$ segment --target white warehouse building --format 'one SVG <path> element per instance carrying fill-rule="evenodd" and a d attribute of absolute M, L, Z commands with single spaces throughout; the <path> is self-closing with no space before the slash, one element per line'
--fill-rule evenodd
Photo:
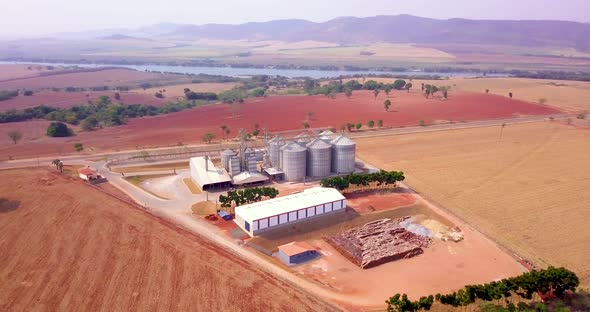
<path fill-rule="evenodd" d="M 296 222 L 303 222 L 308 219 L 334 212 L 345 211 L 346 205 L 346 199 L 340 192 L 332 188 L 315 187 L 305 190 L 302 192 L 272 199 L 241 206 L 235 207 L 235 222 L 252 237 L 269 230 L 275 229 L 282 226 Z"/>

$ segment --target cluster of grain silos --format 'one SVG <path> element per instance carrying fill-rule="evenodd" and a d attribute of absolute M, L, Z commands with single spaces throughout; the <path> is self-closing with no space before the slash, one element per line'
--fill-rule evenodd
<path fill-rule="evenodd" d="M 276 137 L 268 141 L 268 157 L 271 167 L 282 171 L 284 181 L 300 181 L 307 177 L 319 178 L 328 176 L 334 173 L 337 174 L 350 173 L 354 171 L 355 167 L 355 160 L 356 144 L 350 139 L 342 135 L 336 136 L 332 132 L 326 131 L 320 134 L 314 139 L 307 135 L 302 135 L 296 136 L 292 141 L 286 142 L 282 137 Z"/>

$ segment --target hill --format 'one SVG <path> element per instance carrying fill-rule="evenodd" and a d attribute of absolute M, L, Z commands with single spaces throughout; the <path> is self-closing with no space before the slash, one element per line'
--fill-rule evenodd
<path fill-rule="evenodd" d="M 362 18 L 354 17 L 341 17 L 326 22 L 316 23 L 303 20 L 280 20 L 232 25 L 217 24 L 195 25 L 187 25 L 179 27 L 166 35 L 187 39 L 220 39 L 277 40 L 290 42 L 308 40 L 331 42 L 342 44 L 366 44 L 378 42 L 397 43 L 432 44 L 476 44 L 534 46 L 550 46 L 571 47 L 583 51 L 590 51 L 590 24 L 562 21 L 536 20 L 481 20 L 453 19 L 443 20 L 404 15 L 380 16 Z"/>

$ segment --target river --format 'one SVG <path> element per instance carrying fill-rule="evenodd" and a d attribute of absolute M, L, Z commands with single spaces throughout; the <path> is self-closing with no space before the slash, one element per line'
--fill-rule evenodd
<path fill-rule="evenodd" d="M 147 64 L 143 65 L 111 64 L 52 63 L 34 62 L 28 62 L 0 61 L 0 64 L 30 64 L 60 66 L 76 66 L 86 68 L 116 67 L 132 69 L 140 71 L 165 72 L 184 74 L 200 74 L 217 75 L 235 77 L 247 77 L 259 75 L 284 76 L 289 78 L 306 77 L 317 79 L 322 78 L 331 78 L 348 75 L 392 75 L 396 76 L 404 75 L 408 76 L 415 75 L 435 75 L 447 77 L 467 77 L 480 76 L 484 73 L 462 72 L 436 72 L 414 71 L 388 71 L 366 70 L 359 71 L 331 70 L 286 69 L 272 68 L 254 68 L 220 67 L 185 66 L 173 65 L 155 65 Z M 499 74 L 487 74 L 490 76 L 507 76 Z"/>

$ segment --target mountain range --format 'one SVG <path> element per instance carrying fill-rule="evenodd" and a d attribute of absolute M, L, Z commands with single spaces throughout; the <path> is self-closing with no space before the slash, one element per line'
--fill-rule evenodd
<path fill-rule="evenodd" d="M 324 22 L 313 22 L 297 19 L 254 22 L 234 25 L 224 24 L 188 25 L 163 23 L 136 29 L 122 29 L 98 31 L 93 32 L 94 37 L 115 35 L 152 38 L 161 37 L 184 40 L 210 39 L 233 40 L 276 40 L 290 42 L 309 40 L 347 44 L 367 44 L 376 42 L 426 44 L 486 44 L 495 45 L 569 47 L 582 51 L 590 51 L 590 24 L 576 22 L 544 20 L 473 20 L 456 18 L 446 20 L 418 17 L 409 15 L 394 15 L 396 16 L 354 17 L 340 17 Z"/>

